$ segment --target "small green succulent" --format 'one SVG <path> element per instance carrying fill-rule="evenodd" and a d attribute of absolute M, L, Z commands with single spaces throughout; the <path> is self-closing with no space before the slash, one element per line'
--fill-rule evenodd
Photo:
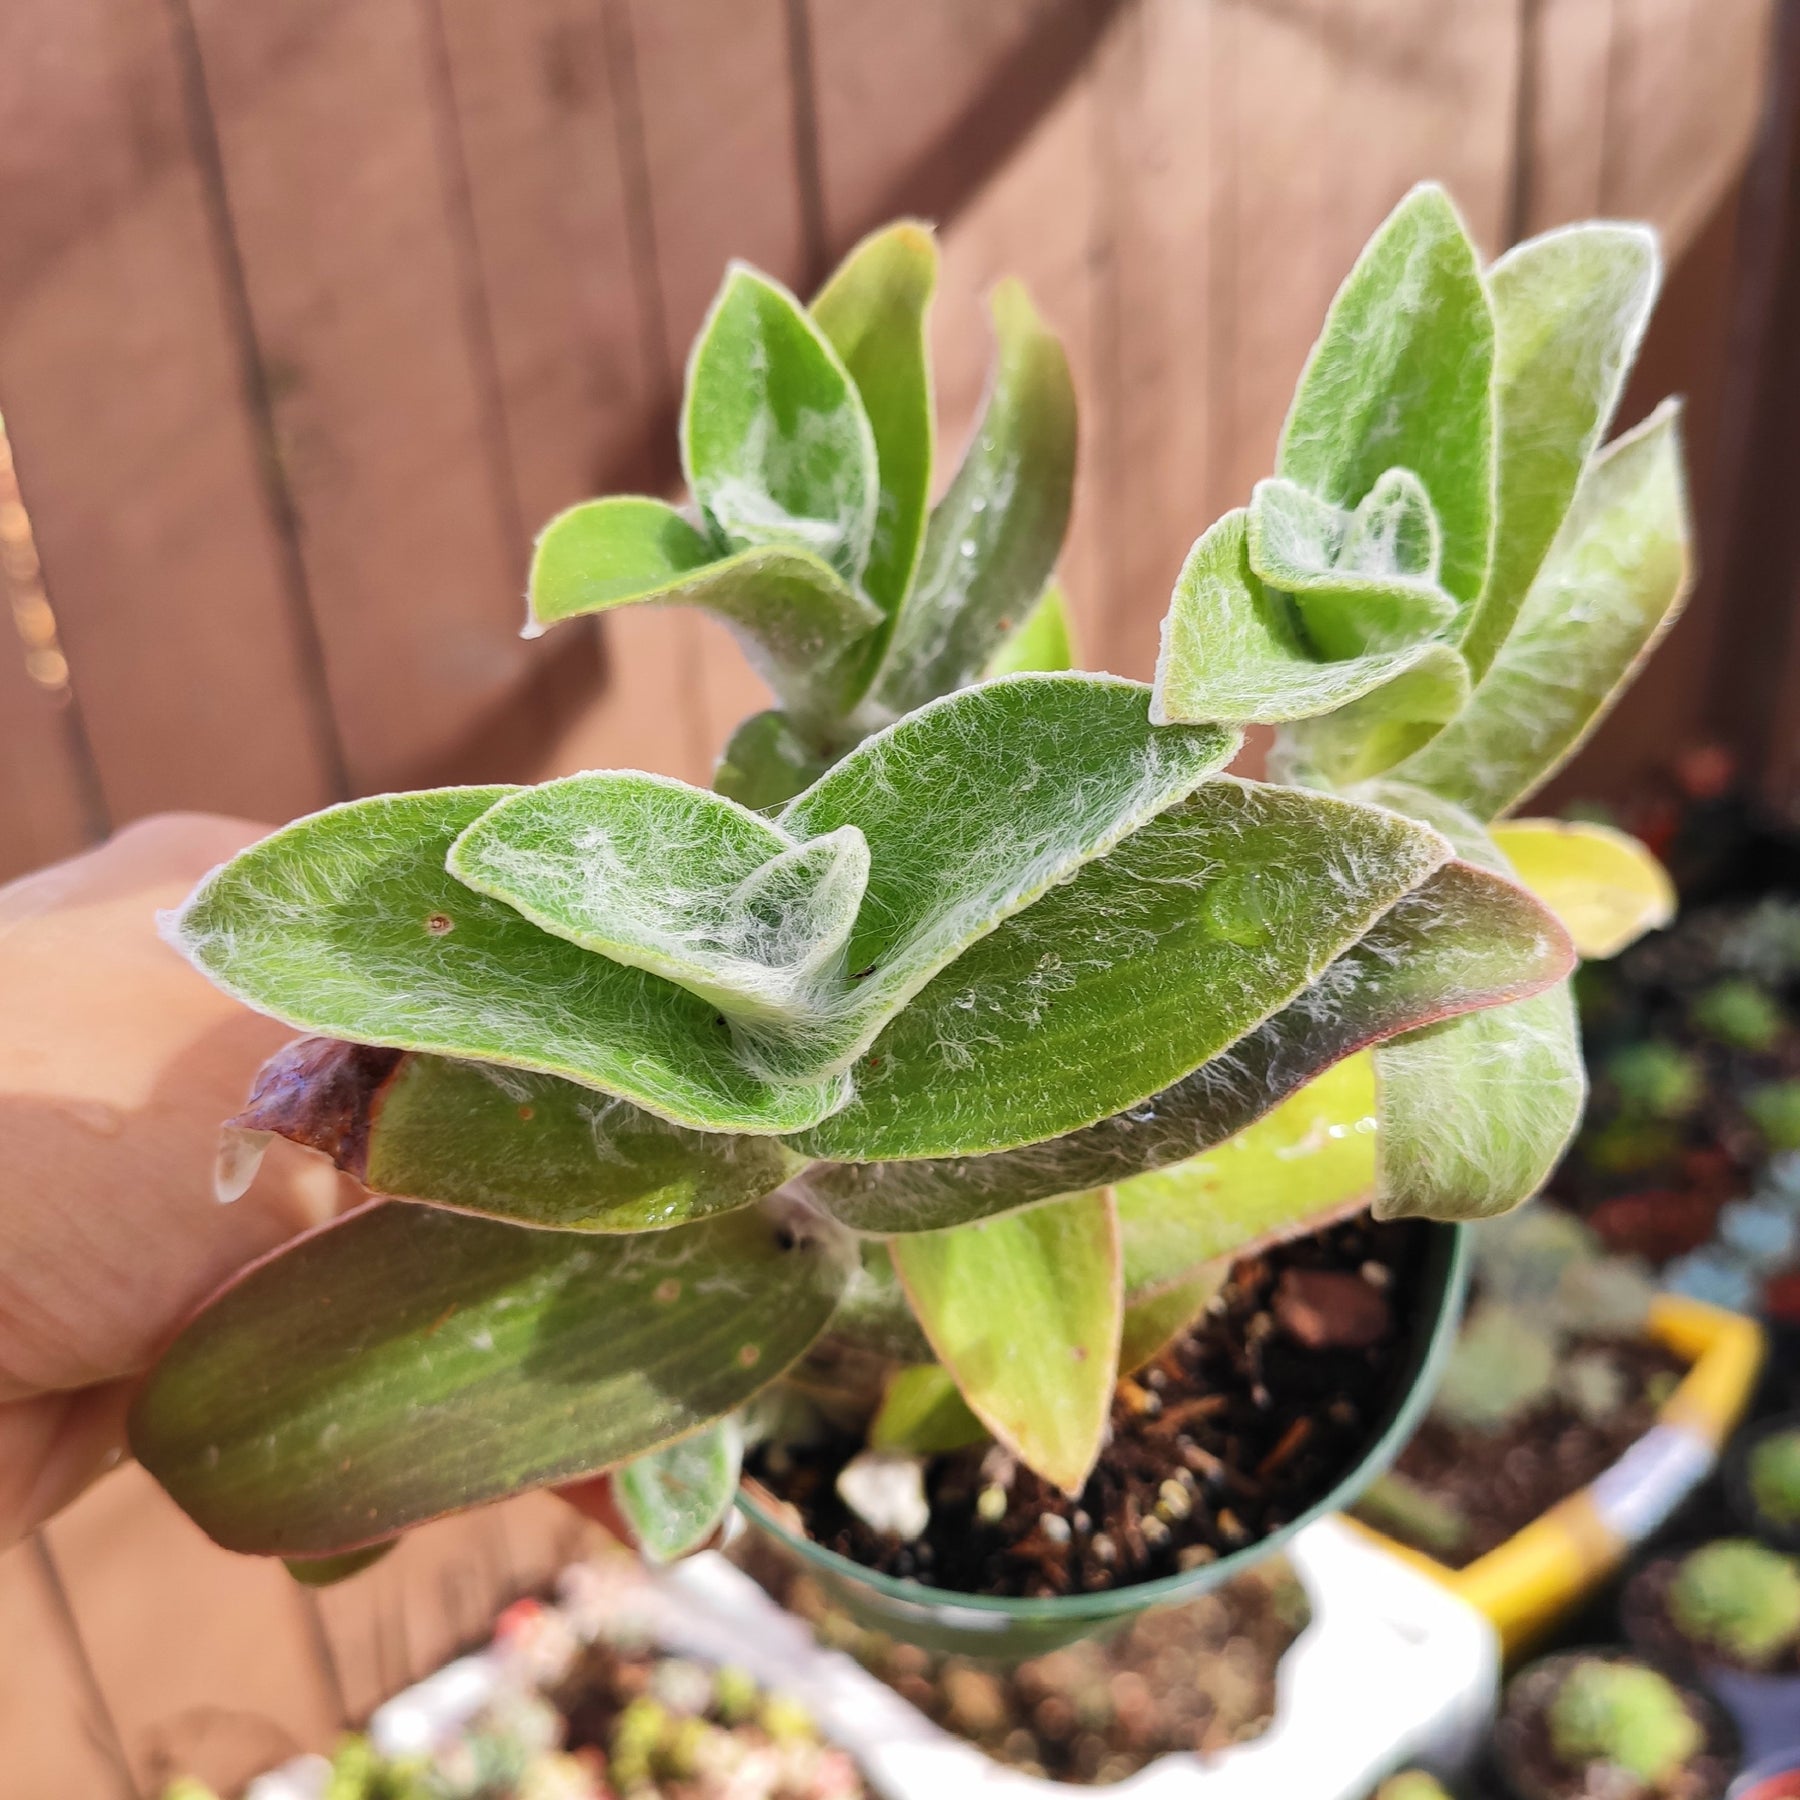
<path fill-rule="evenodd" d="M 1690 1052 L 1657 1040 L 1649 1040 L 1621 1049 L 1608 1058 L 1604 1069 L 1617 1090 L 1624 1113 L 1640 1118 L 1674 1122 L 1692 1114 L 1705 1095 L 1705 1079 L 1700 1064 Z"/>
<path fill-rule="evenodd" d="M 1770 1432 L 1756 1443 L 1748 1457 L 1747 1472 L 1750 1494 L 1759 1513 L 1783 1531 L 1800 1529 L 1800 1426 Z"/>
<path fill-rule="evenodd" d="M 1554 1753 L 1568 1767 L 1580 1768 L 1597 1763 L 1608 1764 L 1656 1793 L 1705 1746 L 1705 1731 L 1674 1684 L 1658 1672 L 1634 1661 L 1580 1658 L 1556 1690 L 1546 1717 Z"/>
<path fill-rule="evenodd" d="M 1790 1151 L 1800 1149 L 1800 1080 L 1787 1079 L 1764 1084 L 1752 1090 L 1745 1098 L 1745 1108 L 1773 1151 Z"/>
<path fill-rule="evenodd" d="M 1767 1051 L 1779 1040 L 1787 1022 L 1780 1006 L 1763 986 L 1742 977 L 1719 982 L 1700 996 L 1693 1007 L 1692 1018 L 1700 1028 L 1723 1043 L 1739 1049 L 1756 1052 Z"/>
<path fill-rule="evenodd" d="M 1413 1770 L 1398 1774 L 1385 1781 L 1377 1792 L 1375 1800 L 1450 1800 L 1450 1794 L 1435 1777 L 1423 1771 Z"/>
<path fill-rule="evenodd" d="M 1690 1639 L 1752 1667 L 1766 1666 L 1800 1645 L 1800 1569 L 1791 1558 L 1749 1539 L 1718 1540 L 1687 1554 L 1678 1565 L 1668 1591 L 1668 1608 L 1675 1625 Z"/>
<path fill-rule="evenodd" d="M 1527 1314 L 1494 1302 L 1482 1302 L 1472 1310 L 1452 1350 L 1433 1403 L 1434 1414 L 1452 1424 L 1479 1433 L 1499 1430 L 1554 1392 L 1557 1375 L 1557 1347 L 1553 1337 Z"/>
<path fill-rule="evenodd" d="M 746 1407 L 785 1377 L 816 1394 L 824 1364 L 858 1368 L 864 1419 L 900 1364 L 938 1363 L 976 1421 L 1047 1482 L 1079 1492 L 1103 1447 L 1121 1355 L 1144 1356 L 1205 1307 L 1218 1259 L 1371 1198 L 1380 1217 L 1493 1216 L 1536 1193 L 1572 1136 L 1586 1088 L 1568 976 L 1577 948 L 1604 955 L 1666 916 L 1665 885 L 1621 834 L 1506 819 L 1581 743 L 1683 603 L 1690 558 L 1676 410 L 1603 443 L 1660 279 L 1653 235 L 1616 223 L 1556 230 L 1485 264 L 1446 194 L 1426 185 L 1405 198 L 1350 271 L 1305 368 L 1269 479 L 1197 539 L 1172 593 L 1153 685 L 1076 671 L 1055 571 L 1074 488 L 1076 401 L 1062 348 L 1016 282 L 994 294 L 995 370 L 980 423 L 940 499 L 926 323 L 938 258 L 930 230 L 905 222 L 865 239 L 809 303 L 743 265 L 730 269 L 688 363 L 679 439 L 688 505 L 637 495 L 587 500 L 549 522 L 531 561 L 527 631 L 632 605 L 695 605 L 733 630 L 775 701 L 737 729 L 707 789 L 636 770 L 362 798 L 287 826 L 212 874 L 168 923 L 168 936 L 216 985 L 300 1031 L 231 1128 L 238 1175 L 273 1133 L 322 1151 L 395 1205 L 360 1209 L 250 1271 L 188 1326 L 147 1383 L 131 1427 L 138 1457 L 218 1541 L 251 1553 L 335 1557 L 453 1509 L 609 1470 L 646 1546 L 670 1556 L 702 1542 L 733 1496 Z M 1226 773 L 1250 725 L 1274 727 L 1271 782 Z"/>

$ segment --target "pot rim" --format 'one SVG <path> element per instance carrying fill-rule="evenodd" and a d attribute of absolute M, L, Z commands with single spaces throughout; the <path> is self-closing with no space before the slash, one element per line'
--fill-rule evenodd
<path fill-rule="evenodd" d="M 1042 1623 L 1108 1619 L 1203 1592 L 1268 1557 L 1314 1520 L 1345 1508 L 1396 1458 L 1422 1420 L 1456 1336 L 1470 1276 L 1472 1235 L 1466 1222 L 1428 1221 L 1432 1232 L 1422 1281 L 1436 1308 L 1429 1328 L 1415 1346 L 1396 1398 L 1367 1450 L 1327 1493 L 1288 1522 L 1230 1554 L 1190 1570 L 1101 1592 L 1045 1597 L 993 1596 L 936 1587 L 873 1570 L 790 1529 L 747 1481 L 739 1485 L 735 1504 L 747 1519 L 806 1562 L 900 1604 L 942 1617 L 954 1613 L 989 1615 L 993 1630 L 1008 1622 Z"/>
<path fill-rule="evenodd" d="M 1749 1484 L 1749 1458 L 1764 1439 L 1782 1431 L 1800 1430 L 1800 1409 L 1754 1421 L 1740 1430 L 1725 1458 L 1724 1481 L 1728 1506 L 1745 1534 L 1787 1553 L 1800 1553 L 1800 1524 L 1784 1528 L 1766 1517 L 1757 1506 Z"/>

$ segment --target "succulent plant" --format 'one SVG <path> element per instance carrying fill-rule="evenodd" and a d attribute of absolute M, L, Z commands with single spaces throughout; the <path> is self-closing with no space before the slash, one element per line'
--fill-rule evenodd
<path fill-rule="evenodd" d="M 1800 1080 L 1786 1079 L 1760 1085 L 1745 1095 L 1745 1108 L 1773 1152 L 1785 1152 L 1800 1149 Z"/>
<path fill-rule="evenodd" d="M 1606 1061 L 1606 1073 L 1618 1092 L 1624 1113 L 1637 1117 L 1667 1121 L 1684 1119 L 1693 1113 L 1704 1096 L 1706 1079 L 1698 1061 L 1691 1053 L 1659 1040 L 1649 1040 L 1618 1050 Z"/>
<path fill-rule="evenodd" d="M 1768 1051 L 1779 1040 L 1787 1022 L 1780 1006 L 1764 987 L 1749 979 L 1735 978 L 1716 983 L 1699 997 L 1692 1010 L 1693 1021 L 1705 1032 L 1732 1047 L 1754 1052 Z"/>
<path fill-rule="evenodd" d="M 1574 1340 L 1636 1337 L 1640 1332 L 1656 1287 L 1646 1267 L 1635 1258 L 1606 1254 L 1592 1230 L 1572 1215 L 1540 1203 L 1477 1225 L 1474 1235 L 1476 1276 L 1483 1296 L 1470 1313 L 1447 1362 L 1432 1408 L 1434 1417 L 1463 1430 L 1492 1434 L 1514 1423 L 1556 1394 L 1595 1423 L 1615 1414 L 1627 1391 L 1617 1365 L 1602 1351 L 1574 1352 Z"/>
<path fill-rule="evenodd" d="M 1763 1516 L 1784 1532 L 1800 1529 L 1800 1427 L 1789 1427 L 1768 1433 L 1753 1446 L 1747 1461 L 1748 1486 L 1753 1502 Z"/>
<path fill-rule="evenodd" d="M 1578 1658 L 1550 1701 L 1547 1720 L 1553 1751 L 1564 1764 L 1575 1769 L 1598 1763 L 1609 1764 L 1652 1792 L 1661 1792 L 1670 1779 L 1705 1746 L 1705 1731 L 1676 1686 L 1658 1671 L 1631 1661 Z"/>
<path fill-rule="evenodd" d="M 1377 1791 L 1375 1800 L 1451 1800 L 1448 1791 L 1432 1774 L 1413 1769 L 1390 1777 Z"/>
<path fill-rule="evenodd" d="M 1791 1558 L 1749 1539 L 1725 1539 L 1708 1544 L 1682 1557 L 1668 1588 L 1669 1615 L 1685 1636 L 1751 1667 L 1765 1666 L 1800 1645 L 1800 1569 Z"/>
<path fill-rule="evenodd" d="M 779 701 L 733 735 L 711 791 L 636 771 L 360 799 L 290 825 L 214 872 L 167 925 L 170 939 L 221 988 L 309 1034 L 271 1062 L 227 1140 L 225 1187 L 241 1188 L 270 1133 L 319 1149 L 383 1196 L 248 1272 L 187 1327 L 146 1386 L 132 1425 L 139 1457 L 211 1534 L 239 1550 L 321 1558 L 384 1539 L 443 1511 L 619 1466 L 641 1530 L 672 1554 L 730 1501 L 740 1440 L 724 1421 L 791 1369 L 894 1363 L 864 1339 L 871 1239 L 894 1269 L 881 1346 L 900 1311 L 981 1425 L 1054 1485 L 1078 1491 L 1100 1452 L 1118 1357 L 1204 1305 L 1217 1259 L 1370 1197 L 1382 1217 L 1499 1214 L 1538 1188 L 1579 1119 L 1585 1080 L 1567 981 L 1574 950 L 1606 951 L 1662 916 L 1654 864 L 1620 834 L 1501 819 L 1571 754 L 1675 614 L 1687 584 L 1687 532 L 1674 410 L 1600 447 L 1658 281 L 1654 239 L 1635 226 L 1583 225 L 1522 244 L 1485 269 L 1445 194 L 1425 186 L 1403 201 L 1350 272 L 1303 374 L 1270 480 L 1198 540 L 1174 589 L 1155 686 L 1067 671 L 1067 623 L 1051 581 L 1070 504 L 1076 411 L 1063 352 L 1014 283 L 994 295 L 998 362 L 975 436 L 938 504 L 924 321 L 937 263 L 930 232 L 901 224 L 860 244 L 810 307 L 750 268 L 732 268 L 693 350 L 680 430 L 691 510 L 641 496 L 589 501 L 550 522 L 531 565 L 529 630 L 631 604 L 699 605 L 732 628 Z M 1249 724 L 1276 726 L 1273 784 L 1225 774 Z"/>

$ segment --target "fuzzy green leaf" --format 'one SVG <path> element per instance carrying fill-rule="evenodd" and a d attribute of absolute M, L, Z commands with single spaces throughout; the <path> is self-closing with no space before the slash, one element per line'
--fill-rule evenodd
<path fill-rule="evenodd" d="M 984 680 L 1017 673 L 1069 671 L 1078 666 L 1073 629 L 1066 600 L 1059 586 L 1052 584 L 1026 617 L 1002 640 L 983 672 Z"/>
<path fill-rule="evenodd" d="M 1127 1295 L 1123 1315 L 1119 1363 L 1120 1374 L 1132 1375 L 1156 1358 L 1172 1340 L 1197 1321 L 1230 1274 L 1229 1264 L 1221 1261 L 1167 1286 L 1139 1295 Z"/>
<path fill-rule="evenodd" d="M 1516 622 L 1462 714 L 1420 751 L 1395 768 L 1394 776 L 1446 796 L 1483 820 L 1507 812 L 1552 775 L 1588 736 L 1680 610 L 1690 577 L 1689 539 L 1676 406 L 1667 402 L 1639 427 L 1615 441 L 1589 466 L 1562 527 L 1520 608 Z"/>
<path fill-rule="evenodd" d="M 1400 1036 L 1377 1049 L 1380 1101 L 1378 1217 L 1484 1218 L 1507 1211 L 1539 1192 L 1578 1128 L 1587 1092 L 1572 992 L 1564 981 L 1541 995 Z"/>
<path fill-rule="evenodd" d="M 401 1054 L 311 1037 L 289 1044 L 260 1070 L 248 1104 L 227 1129 L 280 1136 L 322 1153 L 374 1191 L 549 1229 L 628 1232 L 663 1228 L 748 1204 L 779 1187 L 805 1164 L 771 1137 L 685 1130 L 621 1100 L 557 1078 L 439 1057 Z"/>
<path fill-rule="evenodd" d="M 1354 508 L 1390 468 L 1406 468 L 1421 480 L 1442 525 L 1442 586 L 1465 605 L 1476 601 L 1488 568 L 1492 521 L 1494 321 L 1473 244 L 1446 193 L 1430 184 L 1415 187 L 1377 231 L 1336 296 L 1300 380 L 1277 450 L 1277 473 L 1337 507 Z"/>
<path fill-rule="evenodd" d="M 1127 1294 L 1152 1293 L 1191 1276 L 1198 1267 L 1238 1253 L 1263 1236 L 1283 1236 L 1320 1223 L 1371 1194 L 1376 1176 L 1374 1067 L 1366 1054 L 1344 1059 L 1240 1133 L 1199 1156 L 1119 1183 L 1116 1189 Z"/>
<path fill-rule="evenodd" d="M 878 231 L 857 244 L 812 303 L 812 316 L 853 380 L 872 429 L 877 457 L 880 499 L 861 587 L 890 619 L 897 615 L 910 585 L 921 547 L 932 471 L 934 424 L 925 319 L 937 275 L 937 248 L 929 227 L 904 221 Z"/>
<path fill-rule="evenodd" d="M 1226 763 L 1237 747 L 1234 735 L 1218 728 L 1159 730 L 1149 724 L 1147 689 L 1112 677 L 1066 674 L 1018 676 L 949 694 L 862 743 L 780 813 L 775 824 L 793 839 L 810 842 L 856 827 L 867 841 L 869 880 L 844 957 L 842 992 L 820 1004 L 810 1025 L 781 1039 L 766 1033 L 743 1050 L 789 1079 L 845 1067 L 865 1050 L 886 1022 L 940 970 L 1008 919 L 1187 795 Z"/>
<path fill-rule="evenodd" d="M 1287 1007 L 1182 1081 L 1144 1103 L 1069 1136 L 994 1155 L 815 1166 L 800 1179 L 812 1199 L 854 1230 L 887 1233 L 943 1229 L 1060 1194 L 1118 1181 L 1180 1162 L 1241 1132 L 1340 1059 L 1393 1034 L 1477 1007 L 1500 1004 L 1536 991 L 1566 973 L 1570 958 L 1547 938 L 1545 912 L 1513 883 L 1461 862 L 1448 864 L 1397 904 L 1350 950 Z M 1253 1217 L 1238 1242 L 1251 1241 L 1265 1226 Z"/>
<path fill-rule="evenodd" d="M 1325 714 L 1367 695 L 1443 648 L 1429 643 L 1323 661 L 1306 640 L 1291 598 L 1264 583 L 1250 564 L 1246 509 L 1226 513 L 1195 543 L 1181 571 L 1163 625 L 1153 715 L 1159 721 L 1285 722 Z"/>
<path fill-rule="evenodd" d="M 1231 1275 L 1233 1263 L 1228 1259 L 1206 1266 L 1173 1283 L 1137 1297 L 1127 1296 L 1122 1326 L 1119 1370 L 1122 1377 L 1136 1376 L 1200 1324 Z"/>
<path fill-rule="evenodd" d="M 1485 673 L 1505 638 L 1567 511 L 1583 469 L 1610 421 L 1653 306 L 1661 272 L 1655 234 L 1643 226 L 1596 222 L 1565 227 L 1518 245 L 1495 262 L 1487 278 L 1496 321 L 1496 533 L 1493 566 L 1462 648 L 1476 675 Z"/>
<path fill-rule="evenodd" d="M 770 812 L 798 794 L 824 773 L 828 761 L 806 741 L 785 713 L 773 709 L 749 716 L 734 731 L 714 768 L 713 787 L 718 792 L 753 810 Z"/>
<path fill-rule="evenodd" d="M 984 412 L 958 472 L 929 519 L 914 587 L 899 617 L 876 687 L 878 702 L 898 714 L 970 681 L 1043 592 L 1059 553 L 1072 501 L 1076 432 L 1075 397 L 1064 352 L 1015 281 L 999 284 L 990 300 L 999 352 Z"/>
<path fill-rule="evenodd" d="M 304 1031 L 559 1075 L 631 1100 L 675 1122 L 708 1129 L 771 1132 L 804 1128 L 842 1102 L 846 1086 L 837 1078 L 777 1088 L 751 1074 L 736 1058 L 714 1008 L 679 987 L 540 931 L 514 910 L 455 881 L 445 870 L 446 854 L 463 829 L 514 789 L 487 786 L 357 800 L 298 821 L 252 846 L 207 878 L 168 925 L 174 941 L 217 986 Z"/>
<path fill-rule="evenodd" d="M 681 423 L 682 460 L 690 491 L 723 541 L 736 550 L 776 546 L 808 550 L 851 582 L 862 577 L 870 552 L 879 502 L 878 446 L 855 384 L 826 337 L 788 290 L 740 263 L 732 267 L 692 349 Z"/>
<path fill-rule="evenodd" d="M 1456 601 L 1437 585 L 1440 550 L 1437 520 L 1422 486 L 1409 470 L 1387 470 L 1354 511 L 1331 506 L 1296 484 L 1278 479 L 1257 484 L 1247 526 L 1247 553 L 1252 570 L 1267 585 L 1288 594 L 1307 642 L 1319 656 L 1333 660 L 1404 649 L 1433 636 L 1457 616 Z"/>
<path fill-rule="evenodd" d="M 665 1232 L 581 1239 L 392 1202 L 368 1206 L 312 1233 L 245 1272 L 188 1325 L 159 1364 L 131 1414 L 131 1444 L 138 1458 L 215 1541 L 241 1552 L 295 1556 L 340 1554 L 448 1512 L 602 1471 L 707 1425 L 735 1409 L 803 1353 L 826 1323 L 848 1276 L 843 1255 L 790 1213 L 757 1208 Z"/>
<path fill-rule="evenodd" d="M 1416 662 L 1372 691 L 1328 713 L 1283 726 L 1270 761 L 1271 772 L 1312 785 L 1346 788 L 1377 776 L 1420 749 L 1461 713 L 1471 694 L 1470 672 L 1457 650 L 1441 643 L 1430 645 Z"/>
<path fill-rule="evenodd" d="M 1123 1304 L 1118 1226 L 1111 1194 L 1103 1191 L 1070 1197 L 955 1231 L 908 1236 L 892 1246 L 902 1281 L 926 1335 L 976 1417 L 1040 1476 L 1072 1495 L 1082 1489 L 1102 1446 L 1117 1367 Z"/>
<path fill-rule="evenodd" d="M 842 959 L 869 876 L 869 847 L 850 823 L 803 843 L 735 801 L 666 777 L 624 771 L 585 773 L 523 790 L 495 804 L 461 834 L 448 852 L 448 871 L 471 889 L 503 901 L 543 930 L 613 960 L 660 976 L 706 999 L 731 1018 L 780 1022 L 810 1017 L 842 983 Z"/>
<path fill-rule="evenodd" d="M 959 1156 L 1041 1142 L 1135 1105 L 1186 1076 L 1294 999 L 1403 895 L 1424 881 L 1449 853 L 1441 837 L 1383 812 L 1319 794 L 1217 777 L 965 952 L 893 1019 L 857 1067 L 857 1095 L 838 1117 L 795 1139 L 798 1148 L 838 1161 Z"/>
<path fill-rule="evenodd" d="M 868 1443 L 872 1449 L 924 1456 L 943 1454 L 983 1440 L 989 1432 L 964 1401 L 950 1373 L 939 1363 L 927 1363 L 900 1368 L 890 1377 L 881 1406 L 868 1429 Z"/>
<path fill-rule="evenodd" d="M 832 716 L 853 703 L 866 683 L 869 650 L 883 615 L 818 557 L 799 547 L 776 545 L 724 556 L 664 501 L 618 496 L 581 503 L 556 516 L 538 538 L 529 579 L 529 613 L 536 630 L 568 618 L 632 604 L 689 605 L 714 615 L 734 633 L 752 664 L 791 709 L 805 717 Z"/>
<path fill-rule="evenodd" d="M 703 1430 L 660 1447 L 621 1466 L 613 1477 L 612 1492 L 640 1553 L 653 1564 L 669 1563 L 701 1549 L 728 1515 L 737 1488 L 743 1449 L 742 1434 L 735 1420 L 729 1417 Z"/>
<path fill-rule="evenodd" d="M 1566 980 L 1514 1003 L 1446 1020 L 1390 1039 L 1375 1049 L 1378 1104 L 1376 1215 L 1380 1217 L 1482 1218 L 1505 1212 L 1539 1191 L 1578 1127 L 1586 1096 L 1586 1077 L 1571 989 Z M 1365 794 L 1434 825 L 1473 863 L 1510 878 L 1510 866 L 1478 823 L 1442 798 L 1394 782 L 1373 784 Z M 1546 932 L 1574 954 L 1561 925 L 1545 909 Z"/>

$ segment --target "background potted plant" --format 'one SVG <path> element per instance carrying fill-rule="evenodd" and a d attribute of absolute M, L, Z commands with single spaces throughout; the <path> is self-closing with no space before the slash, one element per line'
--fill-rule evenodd
<path fill-rule="evenodd" d="M 1760 1422 L 1736 1444 L 1726 1472 L 1728 1496 L 1741 1525 L 1764 1542 L 1791 1551 L 1800 1551 L 1800 1416 L 1789 1414 Z"/>
<path fill-rule="evenodd" d="M 1658 1558 L 1634 1576 L 1623 1598 L 1624 1623 L 1631 1638 L 1650 1653 L 1695 1671 L 1735 1717 L 1749 1761 L 1800 1748 L 1800 1564 L 1784 1553 L 1748 1539 L 1718 1539 L 1675 1557 Z"/>
<path fill-rule="evenodd" d="M 1403 201 L 1349 274 L 1300 382 L 1271 481 L 1199 539 L 1176 585 L 1155 686 L 1026 669 L 1067 657 L 1052 571 L 1069 504 L 1075 413 L 1064 357 L 1016 286 L 994 296 L 999 360 L 975 439 L 935 507 L 924 316 L 936 269 L 930 234 L 904 224 L 865 241 L 808 309 L 748 268 L 731 271 L 691 356 L 681 432 L 693 514 L 641 497 L 596 500 L 551 522 L 532 565 L 530 630 L 627 603 L 695 603 L 731 624 L 781 702 L 735 733 L 711 792 L 636 771 L 361 799 L 289 825 L 211 875 L 168 926 L 171 939 L 220 986 L 310 1034 L 269 1064 L 221 1151 L 221 1193 L 239 1188 L 271 1132 L 320 1149 L 383 1196 L 244 1272 L 171 1345 L 134 1410 L 138 1456 L 220 1543 L 341 1572 L 429 1516 L 607 1469 L 646 1549 L 670 1557 L 704 1540 L 732 1499 L 746 1443 L 769 1478 L 826 1439 L 859 1509 L 898 1543 L 947 1500 L 919 1399 L 992 1436 L 995 1462 L 956 1502 L 1005 1544 L 965 1593 L 794 1539 L 822 1570 L 903 1632 L 941 1631 L 1016 1651 L 1219 1579 L 1364 1482 L 1409 1428 L 1454 1319 L 1455 1233 L 1396 1221 L 1486 1216 L 1533 1194 L 1575 1127 L 1584 1090 L 1564 931 L 1487 827 L 1560 766 L 1671 620 L 1687 584 L 1687 531 L 1673 409 L 1599 448 L 1654 293 L 1657 255 L 1646 231 L 1594 224 L 1531 240 L 1485 270 L 1446 196 L 1427 186 Z M 1093 1549 L 1122 1422 L 1161 1403 L 1116 1377 L 1177 1343 L 1186 1403 L 1274 1405 L 1257 1348 L 1289 1274 L 1287 1348 L 1376 1376 L 1277 1454 L 1309 1479 L 1251 1529 L 1227 1501 L 1247 1472 L 1187 1431 L 1165 1432 L 1156 1501 L 1107 1561 Z M 1655 915 L 1630 841 L 1570 828 L 1508 827 L 1535 884 L 1585 944 L 1621 941 Z M 1220 1302 L 1220 1261 L 1359 1211 L 1375 1214 L 1240 1270 Z M 1224 774 L 1250 723 L 1276 725 L 1272 784 Z M 1208 1365 L 1187 1327 L 1231 1330 L 1239 1366 Z M 1054 1572 L 1085 1531 L 1092 1556 L 1077 1593 Z M 861 1455 L 879 1409 L 890 1448 Z"/>
<path fill-rule="evenodd" d="M 1604 1794 L 1610 1800 L 1721 1800 L 1738 1765 L 1737 1746 L 1728 1719 L 1703 1691 L 1680 1686 L 1661 1671 L 1635 1658 L 1604 1652 L 1578 1652 L 1542 1659 L 1511 1682 L 1493 1741 L 1497 1767 L 1514 1800 L 1575 1800 Z"/>
<path fill-rule="evenodd" d="M 1593 1589 L 1699 1485 L 1748 1399 L 1761 1363 L 1762 1333 L 1754 1321 L 1657 1292 L 1646 1266 L 1635 1258 L 1606 1255 L 1592 1230 L 1569 1214 L 1545 1204 L 1472 1227 L 1475 1298 L 1419 1433 L 1359 1503 L 1356 1516 L 1493 1620 L 1510 1652 L 1519 1650 Z"/>

